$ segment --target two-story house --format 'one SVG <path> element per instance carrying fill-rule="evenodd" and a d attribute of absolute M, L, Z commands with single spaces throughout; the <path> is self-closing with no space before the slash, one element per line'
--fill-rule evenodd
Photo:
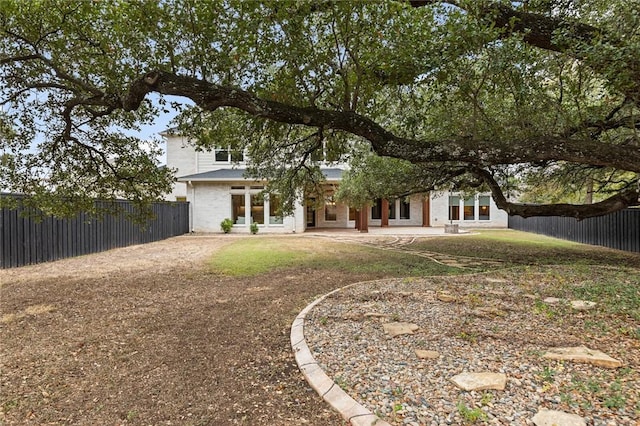
<path fill-rule="evenodd" d="M 357 228 L 364 231 L 367 227 L 422 226 L 442 227 L 450 222 L 468 228 L 492 227 L 503 228 L 508 224 L 507 214 L 497 208 L 489 194 L 478 194 L 466 197 L 457 193 L 424 194 L 414 195 L 405 199 L 387 200 L 378 200 L 361 212 L 350 206 L 330 201 L 319 202 L 310 195 L 296 206 L 293 216 L 278 217 L 279 198 L 273 195 L 269 197 L 262 195 L 265 183 L 244 177 L 244 158 L 242 152 L 236 152 L 222 146 L 210 151 L 198 151 L 183 137 L 168 131 L 161 134 L 166 141 L 167 166 L 177 170 L 177 181 L 167 200 L 189 201 L 191 212 L 191 229 L 195 232 L 220 232 L 220 222 L 226 218 L 231 218 L 234 224 L 232 232 L 249 232 L 250 223 L 257 223 L 261 233 L 289 233 L 321 228 Z M 328 185 L 339 185 L 346 165 L 322 168 Z"/>

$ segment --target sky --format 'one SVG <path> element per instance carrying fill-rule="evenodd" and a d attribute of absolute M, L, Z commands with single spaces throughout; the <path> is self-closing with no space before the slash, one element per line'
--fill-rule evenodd
<path fill-rule="evenodd" d="M 169 105 L 165 106 L 171 111 L 167 113 L 162 113 L 155 119 L 153 124 L 141 126 L 140 132 L 124 132 L 130 136 L 134 136 L 144 141 L 153 140 L 157 140 L 161 142 L 161 146 L 165 154 L 164 154 L 158 159 L 162 165 L 166 164 L 166 145 L 163 138 L 160 136 L 160 132 L 172 127 L 171 120 L 175 118 L 178 114 L 178 112 L 171 109 Z M 184 98 L 172 97 L 165 97 L 168 101 L 173 100 L 188 104 L 193 103 Z M 153 94 L 147 95 L 153 103 L 157 103 L 158 96 Z"/>

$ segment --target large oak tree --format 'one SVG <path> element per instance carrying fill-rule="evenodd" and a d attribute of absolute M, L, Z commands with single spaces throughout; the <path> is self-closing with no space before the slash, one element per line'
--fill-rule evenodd
<path fill-rule="evenodd" d="M 219 143 L 250 150 L 252 174 L 270 179 L 284 195 L 295 195 L 297 189 L 318 177 L 314 154 L 320 149 L 334 158 L 351 158 L 355 167 L 344 183 L 356 200 L 359 192 L 375 195 L 369 182 L 385 178 L 389 196 L 443 189 L 488 188 L 499 207 L 512 215 L 558 215 L 585 218 L 639 205 L 640 143 L 640 16 L 636 2 L 612 0 L 532 0 L 520 2 L 463 1 L 363 2 L 321 1 L 263 2 L 173 0 L 116 2 L 0 0 L 0 89 L 1 187 L 35 195 L 44 201 L 71 200 L 76 206 L 92 197 L 125 197 L 144 202 L 162 195 L 172 183 L 171 170 L 156 167 L 156 153 L 131 135 L 139 125 L 153 120 L 162 108 L 180 108 L 179 129 L 205 149 Z M 601 201 L 584 205 L 556 203 L 533 205 L 513 203 L 505 194 L 531 186 L 559 185 L 593 187 Z"/>

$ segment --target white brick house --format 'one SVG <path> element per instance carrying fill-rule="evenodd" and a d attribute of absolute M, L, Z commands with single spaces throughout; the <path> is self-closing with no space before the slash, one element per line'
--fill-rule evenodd
<path fill-rule="evenodd" d="M 280 217 L 276 216 L 279 200 L 275 196 L 271 199 L 261 194 L 265 183 L 245 178 L 242 153 L 233 152 L 223 146 L 211 151 L 198 151 L 182 136 L 166 132 L 162 134 L 166 141 L 167 167 L 176 169 L 177 181 L 167 199 L 172 200 L 190 201 L 192 232 L 220 232 L 220 222 L 227 217 L 234 221 L 232 232 L 249 232 L 250 223 L 257 223 L 261 233 L 289 233 L 321 228 L 360 228 L 387 226 L 423 226 L 442 227 L 448 223 L 458 224 L 462 227 L 473 228 L 487 227 L 506 228 L 508 223 L 507 215 L 496 207 L 489 194 L 478 194 L 466 198 L 456 193 L 427 194 L 413 195 L 409 199 L 381 200 L 360 212 L 344 204 L 327 202 L 318 204 L 315 199 L 306 199 L 297 205 L 292 216 Z M 335 166 L 322 169 L 329 185 L 339 185 L 344 166 Z M 236 165 L 234 160 L 240 160 Z"/>

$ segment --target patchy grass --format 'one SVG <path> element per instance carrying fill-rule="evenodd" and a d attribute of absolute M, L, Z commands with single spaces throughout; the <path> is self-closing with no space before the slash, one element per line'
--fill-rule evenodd
<path fill-rule="evenodd" d="M 457 274 L 465 272 L 461 269 L 445 266 L 424 258 L 407 253 L 381 250 L 355 244 L 335 243 L 308 238 L 292 237 L 265 238 L 258 239 L 241 239 L 219 251 L 210 259 L 209 266 L 212 272 L 234 277 L 245 276 L 253 276 L 271 271 L 292 268 L 308 268 L 316 270 L 344 271 L 354 273 L 364 273 L 390 277 Z"/>
<path fill-rule="evenodd" d="M 594 265 L 614 265 L 640 268 L 640 254 L 615 250 L 571 242 L 540 235 L 510 230 L 482 230 L 476 235 L 462 236 L 454 238 L 448 237 L 429 238 L 421 239 L 412 245 L 413 248 L 453 255 L 498 259 L 511 264 L 546 265 L 551 264 Z"/>
<path fill-rule="evenodd" d="M 491 275 L 503 279 L 510 285 L 517 282 L 523 291 L 536 295 L 538 299 L 533 304 L 532 313 L 558 319 L 576 313 L 568 305 L 569 300 L 586 300 L 596 302 L 596 307 L 590 311 L 584 323 L 585 329 L 607 331 L 615 330 L 617 322 L 627 320 L 640 321 L 640 271 L 632 268 L 600 265 L 563 265 L 521 265 L 490 273 Z M 562 299 L 563 303 L 549 304 L 542 302 L 545 297 L 554 297 Z M 640 329 L 622 329 L 621 333 L 640 337 Z"/>

